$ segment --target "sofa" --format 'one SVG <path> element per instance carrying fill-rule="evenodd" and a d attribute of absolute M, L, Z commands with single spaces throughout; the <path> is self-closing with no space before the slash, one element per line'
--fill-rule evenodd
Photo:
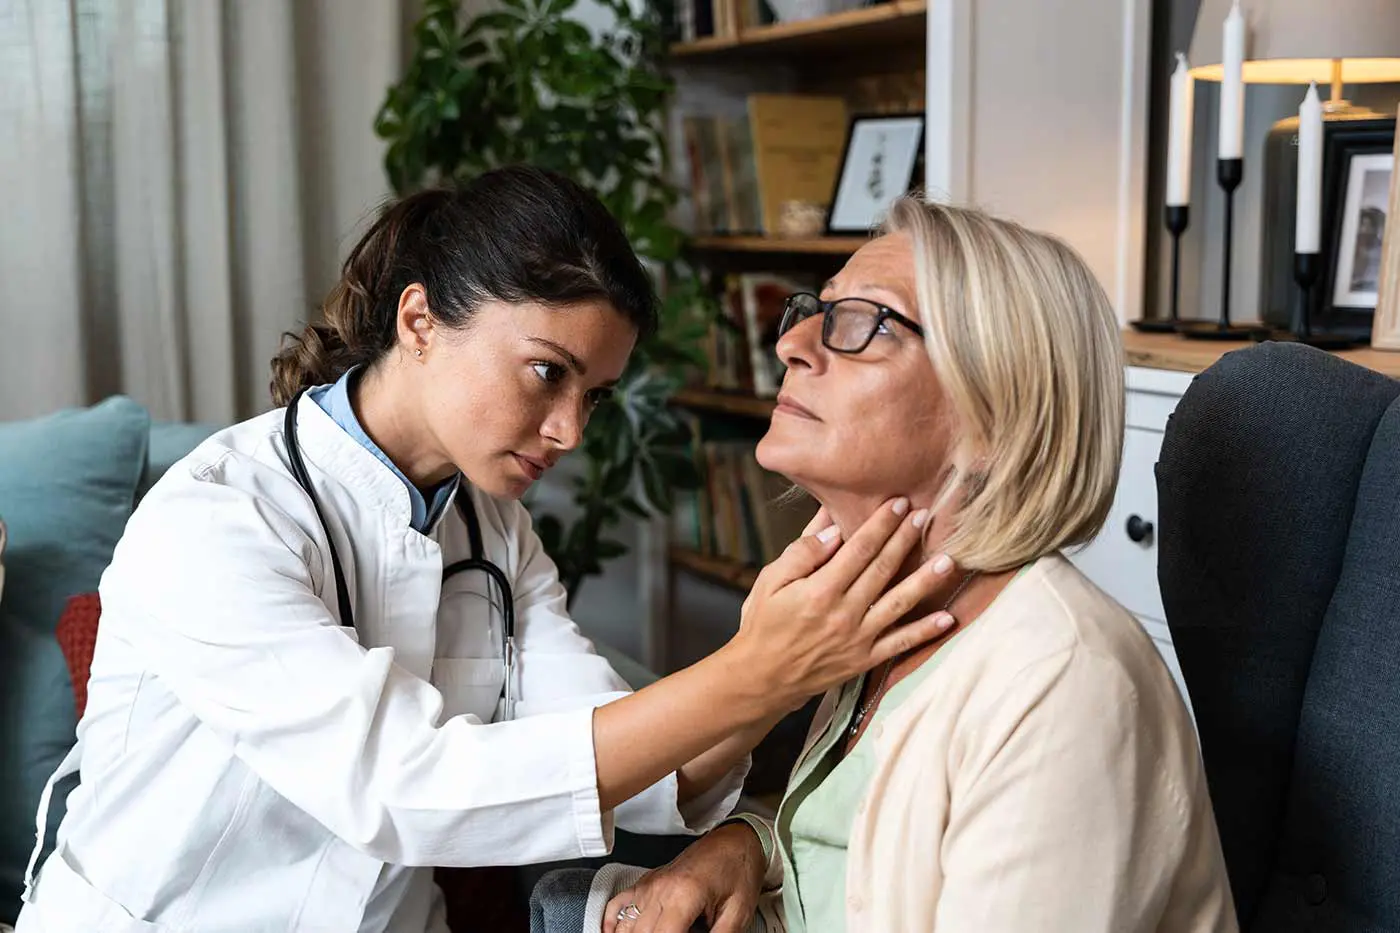
<path fill-rule="evenodd" d="M 133 508 L 164 471 L 217 429 L 215 425 L 153 422 L 144 407 L 127 397 L 114 397 L 87 408 L 66 410 L 33 420 L 0 424 L 0 520 L 7 530 L 8 543 L 0 557 L 0 771 L 0 924 L 13 924 L 19 909 L 25 867 L 34 841 L 35 810 L 44 784 L 73 742 L 76 723 L 75 677 L 85 686 L 86 662 L 62 651 L 55 631 L 66 611 L 70 620 L 85 594 L 93 594 Z M 597 647 L 636 689 L 656 678 L 634 661 L 603 645 Z M 60 786 L 53 797 L 47 844 L 51 847 L 68 788 Z"/>

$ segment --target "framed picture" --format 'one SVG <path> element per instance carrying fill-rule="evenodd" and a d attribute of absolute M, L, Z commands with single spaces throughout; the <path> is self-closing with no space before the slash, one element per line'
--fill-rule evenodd
<path fill-rule="evenodd" d="M 1349 164 L 1335 256 L 1332 304 L 1337 308 L 1375 309 L 1378 300 L 1382 247 L 1395 159 L 1392 152 L 1352 156 Z"/>
<path fill-rule="evenodd" d="M 848 134 L 827 221 L 827 234 L 865 234 L 880 222 L 893 201 L 910 190 L 923 149 L 924 114 L 859 115 L 853 119 Z"/>
<path fill-rule="evenodd" d="M 1367 179 L 1377 164 L 1377 157 L 1389 159 L 1393 167 L 1397 120 L 1393 117 L 1373 119 L 1348 120 L 1324 127 L 1321 257 L 1325 271 L 1314 296 L 1312 325 L 1320 332 L 1344 334 L 1368 342 L 1372 337 L 1376 304 L 1374 287 L 1367 289 L 1356 273 L 1364 280 L 1369 257 L 1363 241 L 1370 238 L 1374 215 L 1369 215 L 1363 224 L 1362 209 Z M 1357 270 L 1357 249 L 1362 249 L 1361 268 Z M 1370 178 L 1372 199 L 1377 180 Z M 1343 263 L 1349 263 L 1350 269 L 1341 269 Z"/>

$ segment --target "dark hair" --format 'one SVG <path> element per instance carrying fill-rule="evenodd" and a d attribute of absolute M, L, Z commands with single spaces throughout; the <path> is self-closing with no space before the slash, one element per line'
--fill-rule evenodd
<path fill-rule="evenodd" d="M 560 174 L 517 165 L 485 173 L 464 186 L 421 191 L 388 204 L 345 261 L 339 282 L 332 288 L 321 308 L 321 321 L 307 324 L 300 334 L 287 333 L 271 365 L 273 403 L 284 406 L 301 388 L 335 381 L 352 366 L 375 362 L 395 345 L 399 296 L 409 284 L 422 284 L 433 316 L 448 327 L 462 327 L 483 303 L 493 301 L 563 305 L 586 300 L 605 300 L 647 336 L 656 328 L 657 302 L 651 283 L 615 218 L 594 195 Z"/>

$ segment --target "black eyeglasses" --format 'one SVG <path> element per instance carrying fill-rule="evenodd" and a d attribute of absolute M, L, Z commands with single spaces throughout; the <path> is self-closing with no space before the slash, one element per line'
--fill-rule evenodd
<path fill-rule="evenodd" d="M 823 317 L 822 344 L 833 352 L 856 354 L 864 352 L 886 321 L 895 321 L 922 338 L 923 330 L 917 323 L 888 307 L 872 301 L 858 298 L 846 298 L 833 301 L 823 301 L 816 295 L 808 293 L 795 293 L 787 299 L 779 329 L 780 337 L 802 322 L 820 313 Z"/>

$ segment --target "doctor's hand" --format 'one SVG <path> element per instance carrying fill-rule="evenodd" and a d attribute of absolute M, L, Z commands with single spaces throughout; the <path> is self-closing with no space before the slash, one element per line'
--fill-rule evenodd
<path fill-rule="evenodd" d="M 697 919 L 704 918 L 711 933 L 744 933 L 756 911 L 765 868 L 763 851 L 755 831 L 742 823 L 732 823 L 716 828 L 694 843 L 669 864 L 642 877 L 634 887 L 617 895 L 605 908 L 603 933 L 689 933 Z"/>
<path fill-rule="evenodd" d="M 944 634 L 954 622 L 943 610 L 899 625 L 913 609 L 947 583 L 955 564 L 944 554 L 925 562 L 895 586 L 888 585 L 920 545 L 929 514 L 923 510 L 910 512 L 908 499 L 898 498 L 883 504 L 846 542 L 820 512 L 808 530 L 760 573 L 742 609 L 740 630 L 728 647 L 742 651 L 746 664 L 763 685 L 796 708 L 811 697 Z"/>

